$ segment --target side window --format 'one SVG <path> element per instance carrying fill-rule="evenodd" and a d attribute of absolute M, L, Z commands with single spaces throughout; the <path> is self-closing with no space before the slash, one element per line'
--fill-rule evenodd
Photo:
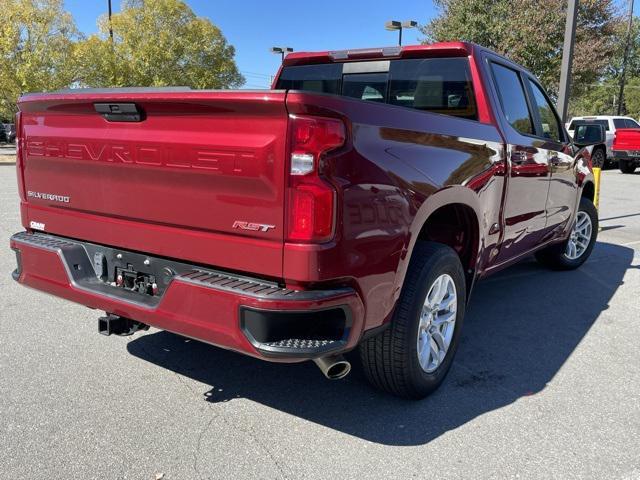
<path fill-rule="evenodd" d="M 640 125 L 635 121 L 631 119 L 626 119 L 626 128 L 640 128 Z"/>
<path fill-rule="evenodd" d="M 615 129 L 626 128 L 627 128 L 626 123 L 626 119 L 620 118 L 616 118 L 612 120 L 614 121 L 613 122 Z"/>
<path fill-rule="evenodd" d="M 561 128 L 554 110 L 541 88 L 536 83 L 530 82 L 529 83 L 532 89 L 536 108 L 537 108 L 542 126 L 542 135 L 546 138 L 559 142 L 563 140 L 561 132 Z"/>
<path fill-rule="evenodd" d="M 511 69 L 498 64 L 492 63 L 492 67 L 496 85 L 499 94 L 503 112 L 508 121 L 514 129 L 524 134 L 534 134 L 533 124 L 527 103 L 522 83 L 517 72 Z"/>

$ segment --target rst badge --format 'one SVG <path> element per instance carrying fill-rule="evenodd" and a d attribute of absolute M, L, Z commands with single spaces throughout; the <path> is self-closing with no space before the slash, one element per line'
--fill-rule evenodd
<path fill-rule="evenodd" d="M 271 229 L 275 229 L 275 225 L 262 224 L 250 222 L 242 221 L 234 221 L 232 228 L 253 231 L 267 232 Z"/>

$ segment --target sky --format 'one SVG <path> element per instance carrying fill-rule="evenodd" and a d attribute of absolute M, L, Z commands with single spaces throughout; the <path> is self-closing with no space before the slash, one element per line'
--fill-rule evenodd
<path fill-rule="evenodd" d="M 280 62 L 280 56 L 270 53 L 271 46 L 287 46 L 299 51 L 333 50 L 387 46 L 397 44 L 397 32 L 386 31 L 383 24 L 388 20 L 415 20 L 424 25 L 438 13 L 431 0 L 316 0 L 312 1 L 296 0 L 265 1 L 255 0 L 187 0 L 186 2 L 198 16 L 207 17 L 221 29 L 226 38 L 236 49 L 236 64 L 246 80 L 245 88 L 268 88 L 271 76 L 276 73 Z M 97 29 L 96 19 L 107 12 L 107 0 L 65 0 L 65 8 L 74 15 L 78 28 L 85 34 L 95 33 Z M 403 31 L 403 45 L 418 43 L 422 35 L 417 29 Z M 114 12 L 120 11 L 120 0 L 112 0 Z M 635 14 L 640 16 L 640 2 L 635 2 Z M 621 9 L 626 8 L 626 0 L 617 0 Z"/>
<path fill-rule="evenodd" d="M 397 45 L 397 32 L 386 31 L 383 24 L 388 20 L 415 20 L 423 24 L 437 14 L 431 0 L 332 0 L 298 1 L 282 0 L 278 2 L 253 0 L 188 0 L 187 3 L 198 16 L 207 17 L 221 29 L 226 38 L 236 49 L 236 64 L 246 79 L 246 88 L 269 88 L 270 76 L 276 73 L 280 63 L 280 56 L 270 53 L 271 46 L 287 46 L 299 51 L 333 50 Z M 107 11 L 107 0 L 65 0 L 65 7 L 74 17 L 78 27 L 85 34 L 95 33 L 97 29 L 96 19 Z M 416 44 L 422 35 L 417 29 L 403 31 L 403 44 Z M 119 12 L 120 0 L 112 0 L 113 10 Z"/>

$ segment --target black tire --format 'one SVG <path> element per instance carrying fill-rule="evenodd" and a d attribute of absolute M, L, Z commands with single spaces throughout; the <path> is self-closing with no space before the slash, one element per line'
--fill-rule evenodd
<path fill-rule="evenodd" d="M 606 153 L 605 149 L 601 148 L 594 148 L 592 155 L 592 167 L 597 168 L 603 169 L 606 164 Z"/>
<path fill-rule="evenodd" d="M 631 161 L 627 161 L 619 160 L 619 168 L 622 173 L 627 174 L 633 174 L 635 171 L 636 167 L 635 162 Z"/>
<path fill-rule="evenodd" d="M 590 199 L 582 197 L 580 201 L 578 212 L 583 211 L 588 215 L 591 221 L 592 227 L 591 237 L 588 245 L 584 252 L 577 258 L 573 259 L 568 258 L 565 254 L 569 238 L 564 242 L 550 246 L 540 251 L 535 254 L 537 260 L 542 264 L 554 270 L 570 270 L 578 268 L 587 260 L 591 253 L 597 239 L 598 229 L 598 216 L 597 211 Z"/>
<path fill-rule="evenodd" d="M 390 327 L 376 336 L 364 341 L 360 346 L 360 354 L 364 372 L 370 383 L 377 388 L 403 398 L 421 399 L 433 392 L 443 381 L 450 367 L 457 348 L 463 323 L 466 300 L 466 287 L 464 271 L 457 253 L 448 246 L 430 242 L 418 242 L 415 247 L 403 286 Z M 457 294 L 456 314 L 453 335 L 444 359 L 433 372 L 427 373 L 419 364 L 417 342 L 420 317 L 425 299 L 436 279 L 443 274 L 448 274 L 453 280 Z"/>

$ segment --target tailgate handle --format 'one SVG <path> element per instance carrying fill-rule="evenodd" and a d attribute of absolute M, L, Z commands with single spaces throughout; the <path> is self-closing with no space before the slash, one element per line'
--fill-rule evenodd
<path fill-rule="evenodd" d="M 143 120 L 143 111 L 134 103 L 95 103 L 94 106 L 95 110 L 103 116 L 107 121 L 114 122 L 139 122 Z"/>

